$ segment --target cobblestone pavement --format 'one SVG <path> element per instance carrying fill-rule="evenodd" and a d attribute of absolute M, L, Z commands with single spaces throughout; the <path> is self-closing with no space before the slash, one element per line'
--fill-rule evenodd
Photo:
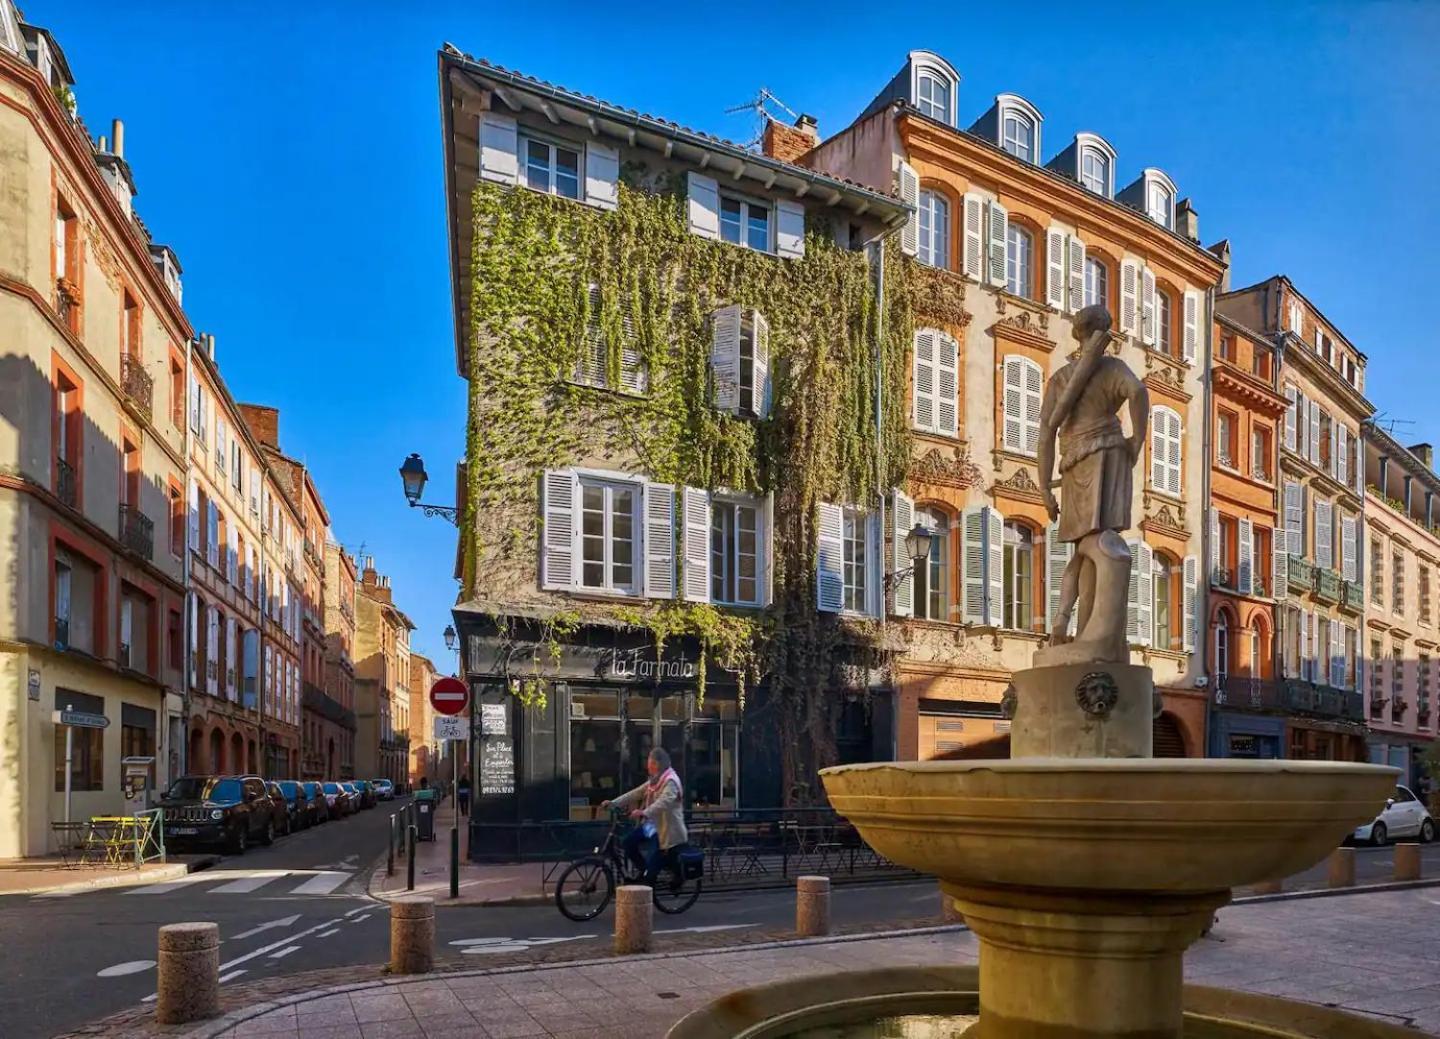
<path fill-rule="evenodd" d="M 974 962 L 975 937 L 960 928 L 934 928 L 917 933 L 842 936 L 823 941 L 744 944 L 716 948 L 702 936 L 684 936 L 658 946 L 664 957 L 565 960 L 560 953 L 482 970 L 456 970 L 416 979 L 386 978 L 380 969 L 316 972 L 227 991 L 224 1019 L 199 1026 L 163 1029 L 147 1022 L 145 1011 L 114 1017 L 77 1034 L 142 1038 L 178 1034 L 225 1039 L 271 1036 L 281 1039 L 386 1039 L 392 1037 L 507 1039 L 530 1036 L 553 1039 L 657 1039 L 685 1013 L 730 990 L 776 980 L 887 965 Z M 1186 956 L 1186 980 L 1323 1003 L 1433 1033 L 1440 1031 L 1440 936 L 1434 927 L 1440 890 L 1418 889 L 1232 906 L 1221 912 L 1217 927 Z"/>

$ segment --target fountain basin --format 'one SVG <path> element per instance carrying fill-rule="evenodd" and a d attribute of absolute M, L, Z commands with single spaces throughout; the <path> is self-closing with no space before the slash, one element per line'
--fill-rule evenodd
<path fill-rule="evenodd" d="M 1354 827 L 1374 817 L 1394 787 L 1399 771 L 1385 766 L 1339 762 L 1190 759 L 1124 759 L 1018 758 L 1005 760 L 861 764 L 827 769 L 821 772 L 832 806 L 855 825 L 869 845 L 887 858 L 960 887 L 1002 887 L 1109 893 L 1200 894 L 1291 875 L 1311 866 L 1335 848 Z"/>

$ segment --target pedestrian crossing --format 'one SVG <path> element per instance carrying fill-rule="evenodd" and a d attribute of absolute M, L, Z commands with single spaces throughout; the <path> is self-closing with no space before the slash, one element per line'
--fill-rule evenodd
<path fill-rule="evenodd" d="M 172 880 L 130 887 L 116 893 L 129 897 L 156 897 L 182 892 L 204 895 L 257 895 L 261 897 L 308 897 L 333 895 L 356 875 L 353 871 L 321 869 L 227 869 L 194 873 Z M 52 894 L 35 896 L 41 898 L 70 897 L 78 892 L 57 892 Z"/>

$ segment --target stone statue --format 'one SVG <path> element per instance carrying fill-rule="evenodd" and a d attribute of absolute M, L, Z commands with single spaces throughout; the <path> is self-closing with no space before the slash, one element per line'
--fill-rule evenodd
<path fill-rule="evenodd" d="M 1038 467 L 1047 513 L 1058 523 L 1058 537 L 1076 547 L 1063 575 L 1058 612 L 1052 621 L 1050 646 L 1035 653 L 1036 667 L 1091 662 L 1129 662 L 1126 626 L 1131 557 L 1121 533 L 1131 527 L 1132 473 L 1146 439 L 1149 413 L 1148 394 L 1142 382 L 1120 358 L 1106 355 L 1112 320 L 1106 307 L 1094 304 L 1077 313 L 1072 332 L 1081 345 L 1070 361 L 1050 378 L 1041 409 Z M 1053 474 L 1056 431 L 1059 435 L 1060 504 L 1055 500 Z M 1133 436 L 1125 438 L 1117 412 L 1128 402 Z M 1068 634 L 1071 616 L 1078 606 L 1078 632 L 1073 642 Z"/>

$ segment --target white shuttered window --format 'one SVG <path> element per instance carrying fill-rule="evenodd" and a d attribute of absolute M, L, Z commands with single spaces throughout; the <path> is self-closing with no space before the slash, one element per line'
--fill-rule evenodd
<path fill-rule="evenodd" d="M 999 512 L 987 505 L 963 510 L 961 518 L 962 610 L 963 623 L 998 627 L 1002 624 L 1004 599 L 1004 518 Z"/>
<path fill-rule="evenodd" d="M 1043 384 L 1041 369 L 1033 360 L 1016 355 L 1008 355 L 1003 360 L 1003 446 L 1006 451 L 1032 456 L 1038 451 Z"/>
<path fill-rule="evenodd" d="M 1151 484 L 1154 489 L 1178 497 L 1182 491 L 1182 423 L 1178 413 L 1164 405 L 1152 408 L 1151 423 Z"/>
<path fill-rule="evenodd" d="M 912 420 L 915 429 L 953 437 L 958 432 L 958 345 L 949 335 L 934 329 L 920 329 L 915 334 Z"/>

